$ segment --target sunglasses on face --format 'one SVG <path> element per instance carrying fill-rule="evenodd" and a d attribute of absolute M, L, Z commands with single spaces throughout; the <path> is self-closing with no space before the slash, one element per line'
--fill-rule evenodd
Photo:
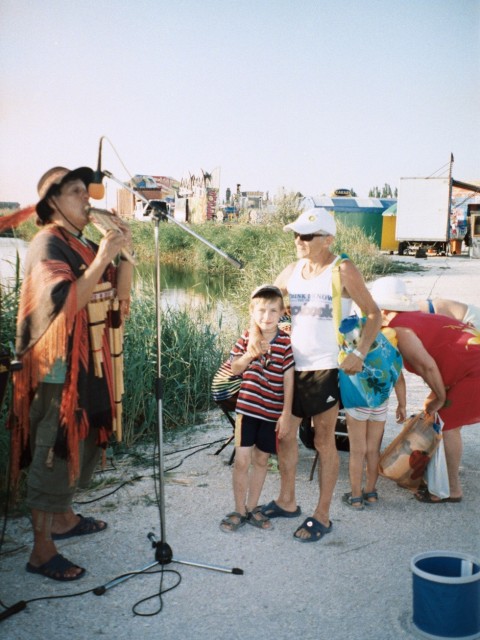
<path fill-rule="evenodd" d="M 295 239 L 300 239 L 301 241 L 308 242 L 312 241 L 314 237 L 327 237 L 328 234 L 300 234 L 295 232 L 294 235 Z"/>

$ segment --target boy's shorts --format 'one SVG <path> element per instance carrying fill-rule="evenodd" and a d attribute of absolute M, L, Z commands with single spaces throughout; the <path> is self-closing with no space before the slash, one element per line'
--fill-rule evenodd
<path fill-rule="evenodd" d="M 334 407 L 340 401 L 340 395 L 338 381 L 338 369 L 326 369 L 328 370 L 310 371 L 295 371 L 294 384 L 294 396 L 292 410 L 293 415 L 300 417 L 311 417 L 315 415 L 320 414 Z"/>
<path fill-rule="evenodd" d="M 276 430 L 275 432 L 276 423 L 272 421 L 268 421 L 257 417 L 237 413 L 235 423 L 235 446 L 246 447 L 256 446 L 261 451 L 272 454 L 276 454 L 277 449 L 276 444 Z"/>

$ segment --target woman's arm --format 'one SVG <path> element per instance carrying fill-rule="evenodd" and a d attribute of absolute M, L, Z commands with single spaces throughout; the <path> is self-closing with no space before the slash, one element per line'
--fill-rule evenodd
<path fill-rule="evenodd" d="M 444 406 L 446 398 L 446 389 L 439 369 L 434 359 L 425 349 L 422 342 L 412 330 L 402 327 L 395 327 L 398 343 L 398 348 L 403 357 L 410 365 L 416 374 L 422 377 L 422 378 L 430 388 L 432 392 L 425 401 L 424 408 L 427 413 L 434 413 Z"/>

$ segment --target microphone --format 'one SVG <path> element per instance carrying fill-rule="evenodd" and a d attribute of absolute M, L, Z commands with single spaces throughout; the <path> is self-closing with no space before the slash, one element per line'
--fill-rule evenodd
<path fill-rule="evenodd" d="M 90 197 L 94 199 L 99 200 L 103 199 L 105 194 L 105 190 L 104 186 L 102 182 L 104 175 L 101 169 L 102 153 L 102 144 L 104 136 L 100 137 L 99 145 L 97 167 L 96 171 L 94 171 L 92 181 L 88 187 L 88 192 Z"/>

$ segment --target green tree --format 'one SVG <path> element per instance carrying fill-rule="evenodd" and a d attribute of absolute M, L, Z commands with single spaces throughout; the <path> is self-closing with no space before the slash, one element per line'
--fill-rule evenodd
<path fill-rule="evenodd" d="M 385 183 L 383 188 L 381 197 L 386 198 L 391 198 L 392 196 L 392 190 L 389 184 Z"/>

